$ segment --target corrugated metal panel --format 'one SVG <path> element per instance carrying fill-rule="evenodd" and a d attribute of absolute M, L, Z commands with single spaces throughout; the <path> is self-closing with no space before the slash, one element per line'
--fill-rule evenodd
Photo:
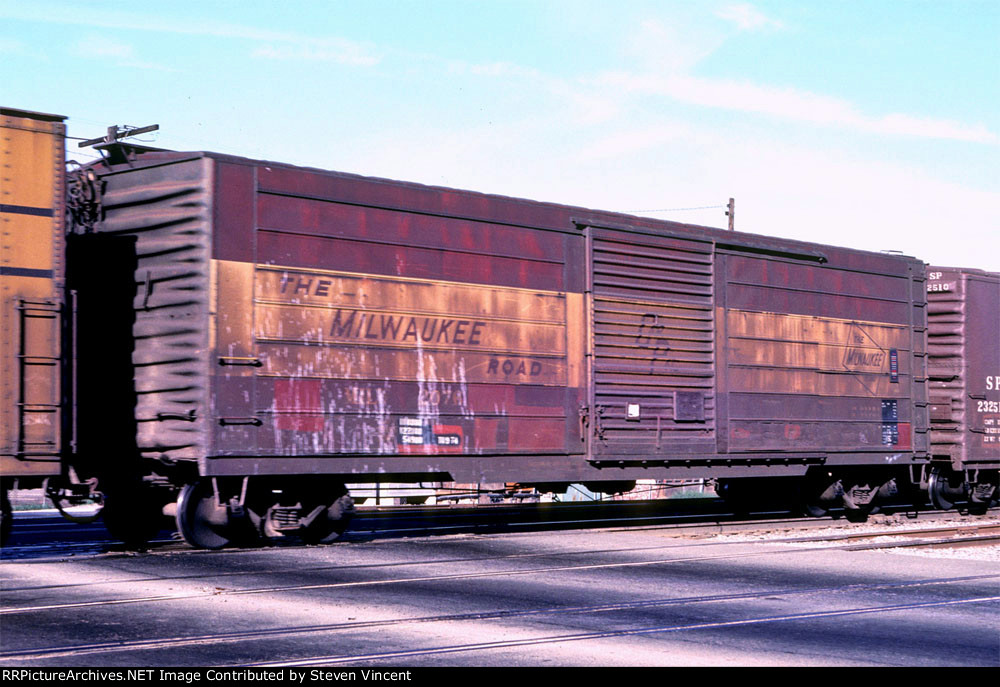
<path fill-rule="evenodd" d="M 955 470 L 976 467 L 996 467 L 1000 461 L 1000 274 L 950 268 L 929 267 L 928 272 L 928 359 L 932 453 L 935 458 L 950 460 Z"/>
<path fill-rule="evenodd" d="M 922 293 L 914 287 L 922 282 L 922 270 L 912 273 L 904 268 L 908 261 L 885 264 L 885 256 L 874 256 L 866 265 L 858 254 L 851 265 L 840 262 L 838 254 L 825 261 L 776 256 L 733 254 L 735 247 L 719 260 L 724 263 L 726 366 L 727 447 L 730 452 L 791 451 L 841 452 L 846 453 L 926 450 L 926 424 L 922 405 L 926 395 L 922 336 L 924 315 Z"/>
<path fill-rule="evenodd" d="M 427 201 L 439 210 L 435 213 L 335 201 L 350 185 L 333 175 L 285 168 L 278 175 L 268 166 L 241 166 L 218 161 L 215 222 L 216 277 L 217 329 L 214 399 L 221 423 L 215 428 L 214 457 L 257 455 L 262 470 L 280 470 L 290 457 L 410 456 L 416 471 L 439 469 L 426 457 L 567 452 L 570 437 L 576 437 L 578 397 L 566 393 L 571 377 L 579 384 L 579 363 L 571 370 L 567 344 L 566 237 L 557 233 L 447 215 L 448 206 L 466 196 L 433 191 Z M 369 459 L 316 461 L 315 470 L 375 471 Z M 373 203 L 392 204 L 401 187 L 369 181 L 362 185 Z"/>
<path fill-rule="evenodd" d="M 592 298 L 592 422 L 595 435 L 592 447 L 593 457 L 714 452 L 715 407 L 714 390 L 713 246 L 712 242 L 646 234 L 593 226 L 590 230 Z"/>
<path fill-rule="evenodd" d="M 132 364 L 134 376 L 136 439 L 140 454 L 171 460 L 190 460 L 203 457 L 206 449 L 205 431 L 210 411 L 208 404 L 210 247 L 212 207 L 211 159 L 201 157 L 137 169 L 123 169 L 102 176 L 104 218 L 95 229 L 106 240 L 134 240 L 134 272 L 128 284 L 119 285 L 134 294 L 131 311 L 134 315 Z M 82 276 L 81 299 L 95 277 Z M 81 380 L 88 373 L 81 369 Z M 80 322 L 82 332 L 87 323 Z"/>
<path fill-rule="evenodd" d="M 257 372 L 257 408 L 262 421 L 257 449 L 264 454 L 405 453 L 482 453 L 538 449 L 561 450 L 565 447 L 566 299 L 564 294 L 383 276 L 258 266 L 255 273 L 254 338 L 261 366 Z"/>

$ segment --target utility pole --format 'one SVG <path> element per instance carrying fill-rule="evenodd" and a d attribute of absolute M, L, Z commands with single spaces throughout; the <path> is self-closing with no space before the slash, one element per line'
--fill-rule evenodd
<path fill-rule="evenodd" d="M 79 143 L 77 146 L 81 148 L 99 144 L 112 144 L 125 138 L 159 130 L 159 125 L 152 125 L 140 128 L 123 126 L 109 126 L 105 137 L 86 140 Z"/>
<path fill-rule="evenodd" d="M 729 219 L 728 224 L 728 228 L 730 231 L 734 231 L 735 202 L 733 198 L 729 198 L 728 207 L 726 214 Z"/>

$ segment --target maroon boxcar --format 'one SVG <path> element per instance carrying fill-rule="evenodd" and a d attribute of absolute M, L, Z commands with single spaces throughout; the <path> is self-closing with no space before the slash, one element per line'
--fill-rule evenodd
<path fill-rule="evenodd" d="M 946 510 L 960 501 L 967 501 L 981 509 L 997 500 L 997 472 L 1000 467 L 1000 274 L 961 268 L 928 267 L 928 364 L 932 465 L 927 477 L 927 486 L 933 505 Z"/>
<path fill-rule="evenodd" d="M 109 159 L 86 170 L 100 208 L 77 214 L 98 218 L 75 226 L 69 280 L 79 299 L 79 449 L 115 487 L 124 530 L 143 519 L 129 516 L 137 508 L 161 508 L 181 490 L 176 509 L 181 532 L 195 545 L 218 546 L 247 532 L 296 532 L 323 541 L 338 534 L 350 505 L 343 484 L 370 481 L 516 482 L 549 485 L 583 482 L 599 490 L 621 490 L 638 478 L 718 478 L 733 487 L 756 477 L 806 477 L 806 498 L 814 512 L 834 503 L 860 512 L 928 459 L 925 266 L 918 260 L 564 206 L 203 153 L 176 153 L 116 145 L 108 148 Z M 127 332 L 127 350 L 107 344 Z"/>

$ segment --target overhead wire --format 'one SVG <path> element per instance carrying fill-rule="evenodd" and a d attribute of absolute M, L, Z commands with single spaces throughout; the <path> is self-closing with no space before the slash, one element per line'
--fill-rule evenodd
<path fill-rule="evenodd" d="M 649 210 L 629 210 L 624 212 L 631 214 L 644 214 L 664 212 L 670 212 L 693 211 L 697 210 L 720 209 L 725 208 L 728 206 L 724 204 L 720 205 L 704 206 L 680 208 L 661 209 Z"/>

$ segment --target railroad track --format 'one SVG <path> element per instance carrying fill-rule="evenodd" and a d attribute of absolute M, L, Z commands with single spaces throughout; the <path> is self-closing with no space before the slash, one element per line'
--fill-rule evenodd
<path fill-rule="evenodd" d="M 551 530 L 584 530 L 598 528 L 656 527 L 674 529 L 689 535 L 759 529 L 769 527 L 777 529 L 811 529 L 842 521 L 837 513 L 821 518 L 792 517 L 787 511 L 776 510 L 756 513 L 749 516 L 728 511 L 720 499 L 683 499 L 663 501 L 527 504 L 487 504 L 468 507 L 444 506 L 361 507 L 341 541 L 347 543 L 409 537 L 468 534 L 527 533 Z M 125 548 L 109 538 L 100 524 L 84 526 L 69 524 L 57 518 L 34 528 L 56 528 L 62 536 L 47 534 L 41 543 L 18 543 L 31 537 L 32 524 L 18 523 L 18 536 L 0 554 L 4 560 L 30 559 L 125 553 Z M 923 521 L 956 517 L 953 511 L 921 510 L 911 504 L 889 507 L 883 512 Z M 165 530 L 147 546 L 146 554 L 190 550 L 175 533 Z M 300 545 L 296 539 L 262 542 L 263 546 L 283 547 Z"/>
<path fill-rule="evenodd" d="M 847 544 L 843 548 L 850 550 L 865 550 L 907 548 L 947 548 L 989 546 L 1000 544 L 1000 524 L 970 524 L 910 530 L 895 530 L 879 532 L 853 533 L 839 533 L 834 535 L 799 538 L 788 540 L 796 543 L 817 542 L 857 542 Z"/>
<path fill-rule="evenodd" d="M 205 591 L 135 596 L 72 602 L 0 607 L 0 617 L 106 606 L 175 602 L 200 598 L 274 594 L 279 593 L 371 587 L 506 577 L 528 576 L 577 571 L 654 566 L 773 555 L 773 549 L 752 554 L 742 552 L 672 557 L 651 557 L 644 560 L 569 564 L 472 573 L 454 573 L 422 576 L 412 575 L 391 578 L 288 585 L 268 585 L 249 588 L 226 588 L 217 586 Z M 800 545 L 789 549 L 785 553 L 804 552 L 813 553 L 819 548 L 834 550 L 862 550 L 955 545 L 996 543 L 1000 538 L 1000 525 L 972 525 L 924 529 L 910 532 L 888 530 L 858 534 L 839 534 L 810 537 L 771 538 L 762 543 L 781 545 Z M 552 552 L 466 558 L 429 559 L 424 561 L 396 563 L 389 566 L 377 564 L 352 566 L 335 565 L 306 568 L 283 568 L 237 572 L 217 572 L 173 577 L 155 576 L 128 579 L 130 585 L 204 579 L 233 579 L 241 577 L 271 575 L 279 577 L 293 573 L 321 573 L 326 571 L 403 569 L 477 562 L 521 562 L 556 555 Z M 700 547 L 747 543 L 743 541 L 714 541 L 692 542 L 685 539 L 679 542 L 650 547 L 567 551 L 558 552 L 558 556 L 566 558 L 589 557 L 605 554 L 670 552 L 676 550 L 695 551 Z M 64 590 L 76 587 L 118 586 L 122 580 L 22 587 L 5 586 L 4 593 Z M 198 552 L 191 553 L 232 555 L 240 552 Z M 860 539 L 874 540 L 865 544 L 853 543 Z"/>

